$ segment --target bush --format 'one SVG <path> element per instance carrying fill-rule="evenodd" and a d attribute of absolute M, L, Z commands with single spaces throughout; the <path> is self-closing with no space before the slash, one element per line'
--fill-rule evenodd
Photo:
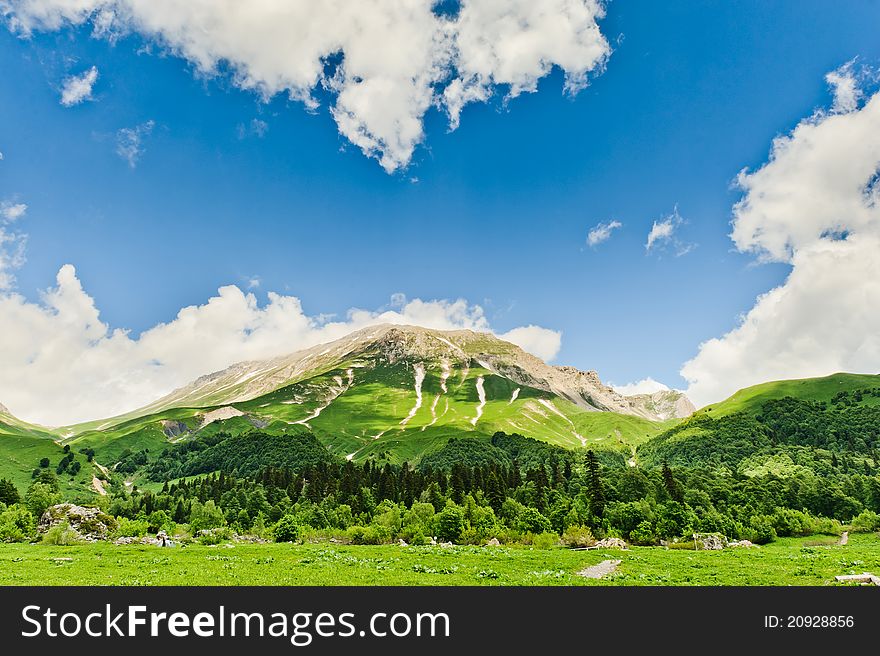
<path fill-rule="evenodd" d="M 299 539 L 301 532 L 301 528 L 295 516 L 289 514 L 282 517 L 275 526 L 274 533 L 274 538 L 275 542 L 294 542 Z"/>
<path fill-rule="evenodd" d="M 57 484 L 54 488 L 51 484 L 38 481 L 30 486 L 25 496 L 25 503 L 33 516 L 36 518 L 40 518 L 48 507 L 57 504 L 61 502 L 61 496 L 57 491 Z"/>
<path fill-rule="evenodd" d="M 562 542 L 569 547 L 575 548 L 582 547 L 587 547 L 595 545 L 596 541 L 589 527 L 578 525 L 574 525 L 567 528 L 562 535 Z"/>
<path fill-rule="evenodd" d="M 453 542 L 459 541 L 465 528 L 465 519 L 464 512 L 460 507 L 453 505 L 448 505 L 437 517 L 436 525 L 437 527 L 437 534 L 441 539 Z"/>
<path fill-rule="evenodd" d="M 772 517 L 772 523 L 777 535 L 783 537 L 812 535 L 815 531 L 814 523 L 811 517 L 804 512 L 785 508 L 779 508 Z"/>
<path fill-rule="evenodd" d="M 749 525 L 749 538 L 753 543 L 761 545 L 770 543 L 776 539 L 777 535 L 772 522 L 772 517 L 765 515 L 757 515 L 751 518 Z"/>
<path fill-rule="evenodd" d="M 213 500 L 209 500 L 203 505 L 197 502 L 193 502 L 190 515 L 190 530 L 193 535 L 196 535 L 203 530 L 222 527 L 226 524 L 225 518 L 222 511 L 217 507 Z"/>
<path fill-rule="evenodd" d="M 527 507 L 519 515 L 516 526 L 522 532 L 539 534 L 538 533 L 550 532 L 552 529 L 550 521 L 541 513 L 536 508 Z"/>
<path fill-rule="evenodd" d="M 71 546 L 81 543 L 81 539 L 76 531 L 72 529 L 69 523 L 65 521 L 50 528 L 43 537 L 42 542 L 47 545 L 66 546 Z"/>
<path fill-rule="evenodd" d="M 559 536 L 553 532 L 545 532 L 531 535 L 531 543 L 534 548 L 541 549 L 550 549 L 559 545 Z"/>
<path fill-rule="evenodd" d="M 24 505 L 16 504 L 5 509 L 0 515 L 0 542 L 21 542 L 30 540 L 35 536 L 36 532 L 35 520 L 33 516 Z"/>
<path fill-rule="evenodd" d="M 197 536 L 200 544 L 207 545 L 216 545 L 231 540 L 234 536 L 233 531 L 227 527 L 217 527 L 219 528 L 205 529 Z"/>
<path fill-rule="evenodd" d="M 656 538 L 651 524 L 647 521 L 642 521 L 629 533 L 629 538 L 632 543 L 638 545 L 652 545 L 656 543 Z"/>
<path fill-rule="evenodd" d="M 144 537 L 149 531 L 149 524 L 147 520 L 141 519 L 132 520 L 121 516 L 118 520 L 116 529 L 113 534 L 115 538 L 126 537 Z"/>
<path fill-rule="evenodd" d="M 391 534 L 387 527 L 374 525 L 368 526 L 355 526 L 351 527 L 347 530 L 347 534 L 352 544 L 365 545 L 376 545 L 385 543 L 390 541 Z"/>
<path fill-rule="evenodd" d="M 880 530 L 880 516 L 875 512 L 868 510 L 867 509 L 852 519 L 851 530 L 855 532 L 872 532 Z"/>

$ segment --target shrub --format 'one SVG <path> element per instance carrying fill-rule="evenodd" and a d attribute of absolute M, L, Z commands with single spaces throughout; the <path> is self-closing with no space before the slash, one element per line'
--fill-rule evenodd
<path fill-rule="evenodd" d="M 465 528 L 465 518 L 463 510 L 457 506 L 453 505 L 448 505 L 437 517 L 437 534 L 441 539 L 453 542 L 459 541 Z"/>
<path fill-rule="evenodd" d="M 374 525 L 368 526 L 355 526 L 351 527 L 347 530 L 347 534 L 352 544 L 367 545 L 375 545 L 384 543 L 390 541 L 391 534 L 387 527 Z"/>
<path fill-rule="evenodd" d="M 652 526 L 649 521 L 642 521 L 630 532 L 629 539 L 633 544 L 642 545 L 651 545 L 655 544 L 656 540 Z"/>
<path fill-rule="evenodd" d="M 233 531 L 227 527 L 216 527 L 218 528 L 204 529 L 198 536 L 198 542 L 204 545 L 214 545 L 231 540 L 234 535 Z"/>
<path fill-rule="evenodd" d="M 294 542 L 298 540 L 301 532 L 301 528 L 295 516 L 289 514 L 282 517 L 275 526 L 274 533 L 274 538 L 275 542 Z"/>
<path fill-rule="evenodd" d="M 25 503 L 32 514 L 37 518 L 41 517 L 48 507 L 61 502 L 61 496 L 57 492 L 57 486 L 54 487 L 48 483 L 40 482 L 39 480 L 30 486 L 25 496 Z"/>
<path fill-rule="evenodd" d="M 81 541 L 80 537 L 76 531 L 72 529 L 69 523 L 65 521 L 50 528 L 43 537 L 42 542 L 47 545 L 68 546 L 79 544 Z"/>
<path fill-rule="evenodd" d="M 875 512 L 868 510 L 867 509 L 852 519 L 851 528 L 854 532 L 871 532 L 880 530 L 880 516 Z"/>
<path fill-rule="evenodd" d="M 785 508 L 778 508 L 772 517 L 772 524 L 778 536 L 788 537 L 789 536 L 806 536 L 815 533 L 814 523 L 811 517 L 804 512 Z"/>
<path fill-rule="evenodd" d="M 203 505 L 197 502 L 193 502 L 190 515 L 190 530 L 193 535 L 197 535 L 200 531 L 213 528 L 218 528 L 224 526 L 226 522 L 222 511 L 217 507 L 213 500 L 209 500 Z"/>
<path fill-rule="evenodd" d="M 776 539 L 777 535 L 772 522 L 772 517 L 765 515 L 758 515 L 753 516 L 749 524 L 750 534 L 749 538 L 753 543 L 761 545 L 770 543 Z"/>
<path fill-rule="evenodd" d="M 541 513 L 536 508 L 527 507 L 519 515 L 516 526 L 520 531 L 530 533 L 539 533 L 550 532 L 552 529 L 550 521 Z"/>
<path fill-rule="evenodd" d="M 531 537 L 531 543 L 534 548 L 541 549 L 550 549 L 559 545 L 559 536 L 553 532 L 544 532 L 537 534 L 533 534 Z"/>
<path fill-rule="evenodd" d="M 567 528 L 562 535 L 562 542 L 569 547 L 575 548 L 580 547 L 587 547 L 595 545 L 596 541 L 589 527 L 578 525 L 574 525 Z"/>
<path fill-rule="evenodd" d="M 24 505 L 16 504 L 5 509 L 0 515 L 0 542 L 21 542 L 26 541 L 34 537 L 36 530 L 34 517 Z"/>
<path fill-rule="evenodd" d="M 143 537 L 149 532 L 149 524 L 147 520 L 141 519 L 132 520 L 121 516 L 118 520 L 117 526 L 114 532 L 114 537 Z"/>

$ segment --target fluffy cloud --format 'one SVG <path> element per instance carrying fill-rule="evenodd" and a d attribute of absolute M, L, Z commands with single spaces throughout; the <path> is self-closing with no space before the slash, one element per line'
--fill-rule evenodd
<path fill-rule="evenodd" d="M 613 231 L 622 227 L 622 223 L 613 219 L 612 221 L 603 223 L 601 222 L 594 226 L 588 233 L 587 242 L 590 247 L 594 247 L 603 242 L 608 240 L 611 236 Z"/>
<path fill-rule="evenodd" d="M 672 249 L 677 257 L 684 255 L 691 251 L 696 245 L 679 240 L 677 236 L 678 229 L 686 223 L 680 215 L 677 206 L 671 214 L 658 221 L 654 221 L 648 235 L 645 247 L 647 253 L 661 249 Z"/>
<path fill-rule="evenodd" d="M 3 201 L 0 205 L 0 218 L 6 222 L 12 222 L 22 217 L 26 213 L 28 205 L 21 203 L 14 203 L 10 201 Z"/>
<path fill-rule="evenodd" d="M 458 125 L 464 105 L 489 99 L 501 84 L 510 98 L 536 90 L 538 81 L 556 65 L 565 72 L 565 92 L 575 94 L 586 85 L 590 72 L 600 71 L 611 50 L 596 22 L 605 15 L 601 0 L 461 0 L 454 12 L 435 11 L 436 0 L 373 0 L 357 2 L 346 0 L 265 0 L 247 3 L 229 0 L 0 0 L 0 9 L 12 30 L 26 36 L 34 30 L 55 30 L 91 22 L 96 35 L 114 38 L 126 32 L 137 32 L 191 62 L 200 73 L 212 75 L 226 64 L 234 71 L 234 82 L 241 88 L 255 91 L 266 99 L 282 92 L 313 110 L 317 105 L 314 92 L 321 87 L 336 96 L 331 112 L 342 135 L 390 172 L 408 164 L 417 145 L 423 141 L 423 116 L 434 105 L 447 112 L 453 129 Z"/>
<path fill-rule="evenodd" d="M 627 396 L 639 394 L 652 394 L 659 391 L 668 391 L 670 388 L 664 384 L 657 381 L 649 377 L 635 382 L 622 385 L 611 384 L 615 391 L 623 395 Z"/>
<path fill-rule="evenodd" d="M 27 205 L 23 203 L 13 203 L 5 201 L 0 204 L 0 292 L 7 290 L 12 287 L 15 281 L 14 270 L 20 267 L 25 261 L 24 251 L 26 240 L 26 235 L 16 231 L 9 226 L 26 213 Z"/>
<path fill-rule="evenodd" d="M 149 120 L 132 128 L 123 128 L 117 131 L 116 136 L 116 154 L 129 163 L 130 168 L 135 168 L 140 158 L 144 152 L 143 139 L 151 133 L 155 125 L 154 120 Z"/>
<path fill-rule="evenodd" d="M 98 69 L 93 66 L 78 76 L 71 76 L 66 78 L 63 82 L 60 101 L 63 106 L 70 107 L 81 103 L 91 98 L 93 87 L 99 76 Z"/>
<path fill-rule="evenodd" d="M 342 321 L 306 314 L 298 298 L 269 293 L 267 303 L 260 306 L 255 295 L 227 285 L 204 304 L 182 308 L 173 321 L 156 325 L 135 338 L 125 330 L 113 329 L 101 320 L 95 302 L 83 289 L 73 267 L 67 264 L 58 273 L 56 286 L 43 293 L 37 304 L 9 291 L 0 295 L 0 314 L 3 318 L 4 339 L 0 341 L 0 399 L 12 412 L 25 419 L 55 425 L 113 415 L 146 404 L 201 375 L 222 369 L 238 361 L 273 357 L 344 336 L 350 331 L 381 323 L 413 324 L 439 329 L 492 330 L 481 308 L 461 300 L 405 301 L 394 309 L 379 311 L 352 309 Z M 560 333 L 529 325 L 500 335 L 545 358 L 552 358 L 559 349 Z"/>
<path fill-rule="evenodd" d="M 684 365 L 681 373 L 690 383 L 688 394 L 698 405 L 720 400 L 739 388 L 767 380 L 824 375 L 839 371 L 876 372 L 880 369 L 880 209 L 876 183 L 880 169 L 880 93 L 863 102 L 850 64 L 829 77 L 835 97 L 832 112 L 820 111 L 800 123 L 790 134 L 775 139 L 768 162 L 755 172 L 743 171 L 737 180 L 745 195 L 734 207 L 732 239 L 739 250 L 755 253 L 760 259 L 790 263 L 792 270 L 783 284 L 758 298 L 755 305 L 728 334 L 702 344 L 696 357 Z"/>

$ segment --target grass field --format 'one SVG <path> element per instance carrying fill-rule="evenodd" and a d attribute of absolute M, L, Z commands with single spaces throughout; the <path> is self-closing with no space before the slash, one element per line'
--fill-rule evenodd
<path fill-rule="evenodd" d="M 787 538 L 759 548 L 712 551 L 668 550 L 661 547 L 634 547 L 627 551 L 606 550 L 574 551 L 562 548 L 540 549 L 497 547 L 424 547 L 261 544 L 237 544 L 232 547 L 194 545 L 169 549 L 146 546 L 115 546 L 104 543 L 68 547 L 16 544 L 0 545 L 0 585 L 489 585 L 830 585 L 836 575 L 863 572 L 880 573 L 880 535 L 856 534 L 843 546 L 836 545 L 836 538 Z M 607 559 L 622 560 L 617 572 L 602 580 L 585 579 L 576 572 Z"/>

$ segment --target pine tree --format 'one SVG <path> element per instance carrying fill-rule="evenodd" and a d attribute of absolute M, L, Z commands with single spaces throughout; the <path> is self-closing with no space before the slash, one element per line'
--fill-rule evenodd
<path fill-rule="evenodd" d="M 597 517 L 600 518 L 604 515 L 605 502 L 606 503 L 601 477 L 599 464 L 594 452 L 591 449 L 587 454 L 587 465 L 588 487 L 590 498 L 590 513 Z"/>
<path fill-rule="evenodd" d="M 662 466 L 662 475 L 666 491 L 673 500 L 680 503 L 683 502 L 683 491 L 681 485 L 674 477 L 671 469 L 665 459 Z"/>

